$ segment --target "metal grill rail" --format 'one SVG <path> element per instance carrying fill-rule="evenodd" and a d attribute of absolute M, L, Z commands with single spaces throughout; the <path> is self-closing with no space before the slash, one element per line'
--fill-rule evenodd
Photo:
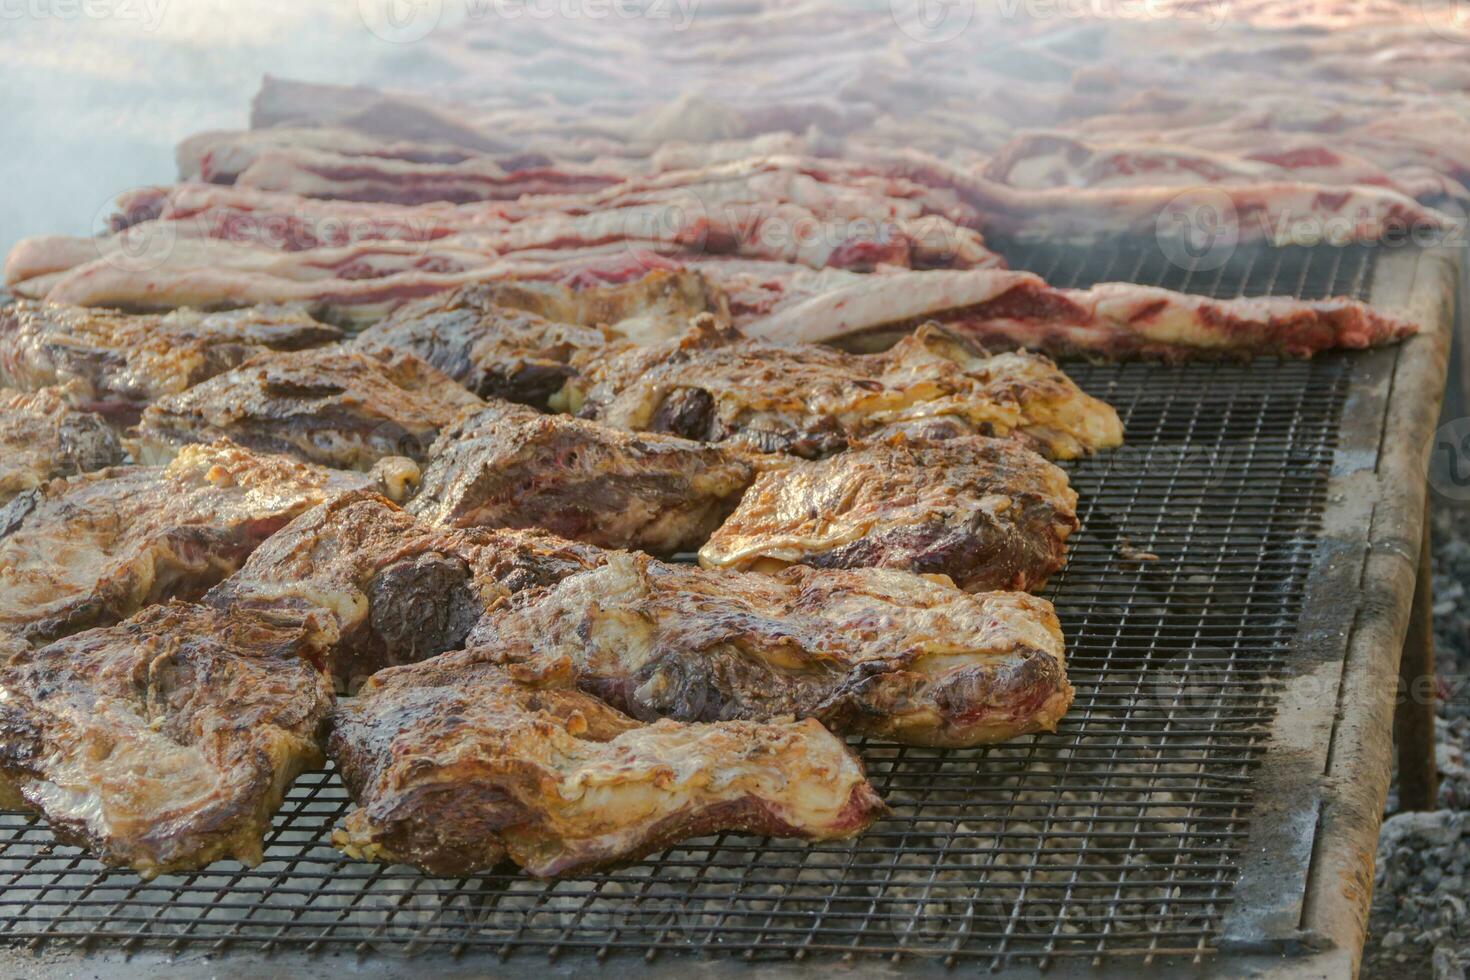
<path fill-rule="evenodd" d="M 409 956 L 425 952 L 655 957 L 703 949 L 761 961 L 836 954 L 925 957 L 990 965 L 1210 955 L 1231 900 L 1253 807 L 1253 782 L 1300 616 L 1353 358 L 1333 355 L 1307 362 L 1201 365 L 1069 365 L 1080 385 L 1116 406 L 1127 425 L 1126 448 L 1072 467 L 1082 522 L 1068 565 L 1051 586 L 1068 640 L 1076 702 L 1057 733 L 967 752 L 859 744 L 872 777 L 895 814 L 859 840 L 815 846 L 729 835 L 689 842 L 623 871 L 551 883 L 500 873 L 445 880 L 346 860 L 327 841 L 348 801 L 332 773 L 311 773 L 297 782 L 275 821 L 264 863 L 252 869 L 221 863 L 202 873 L 143 882 L 129 872 L 109 872 L 26 815 L 0 812 L 0 941 L 211 952 L 338 951 Z M 1009 257 L 1063 287 L 1121 278 L 1216 295 L 1365 295 L 1372 279 L 1372 250 L 1241 252 L 1222 268 L 1189 273 L 1148 249 L 1019 248 Z"/>

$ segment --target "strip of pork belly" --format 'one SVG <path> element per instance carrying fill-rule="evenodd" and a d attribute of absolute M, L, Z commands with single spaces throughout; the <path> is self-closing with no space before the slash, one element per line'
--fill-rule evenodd
<path fill-rule="evenodd" d="M 820 460 L 803 462 L 758 477 L 732 515 L 698 552 L 702 566 L 765 571 L 801 564 L 824 568 L 884 567 L 946 576 L 968 592 L 1007 589 L 1037 591 L 1065 562 L 1067 537 L 1077 528 L 1076 500 L 1064 471 L 1012 441 L 970 437 L 932 441 L 897 435 Z"/>
<path fill-rule="evenodd" d="M 334 700 L 330 684 L 311 662 L 315 652 L 304 633 L 179 602 L 153 607 L 120 624 L 81 633 L 36 650 L 17 652 L 0 662 L 0 797 L 38 810 L 61 840 L 88 848 L 106 865 L 131 868 L 144 878 L 201 868 L 215 860 L 233 859 L 252 866 L 262 860 L 263 838 L 289 784 L 303 771 L 324 762 L 320 745 Z"/>
<path fill-rule="evenodd" d="M 19 494 L 33 490 L 56 478 L 77 475 L 122 463 L 124 454 L 116 433 L 100 415 L 76 408 L 73 388 L 63 387 L 23 392 L 0 388 L 0 505 L 4 505 Z"/>
<path fill-rule="evenodd" d="M 281 622 L 310 626 L 316 633 L 339 683 L 348 690 L 382 667 L 415 661 L 461 647 L 466 635 L 486 609 L 519 590 L 551 584 L 568 575 L 593 567 L 603 559 L 602 550 L 539 532 L 435 527 L 412 516 L 375 492 L 344 493 L 301 515 L 259 548 L 238 572 L 213 589 L 203 601 L 217 608 L 253 612 Z"/>
<path fill-rule="evenodd" d="M 729 721 L 709 724 L 639 723 L 572 687 L 565 674 L 525 683 L 495 664 L 460 661 L 453 653 L 421 664 L 382 671 L 336 711 L 328 750 L 356 803 L 332 838 L 352 858 L 417 866 L 431 873 L 457 875 L 493 867 L 507 857 L 533 876 L 553 877 L 629 862 L 685 839 L 723 831 L 827 841 L 854 836 L 887 811 L 851 750 L 815 721 Z"/>
<path fill-rule="evenodd" d="M 659 344 L 616 350 L 585 365 L 582 374 L 557 401 L 584 416 L 630 431 L 664 432 L 702 441 L 734 444 L 764 452 L 781 452 L 811 458 L 831 454 L 889 427 L 943 421 L 977 434 L 1020 438 L 1052 458 L 1068 459 L 1120 445 L 1123 428 L 1114 409 L 1084 393 L 1047 358 L 1030 354 L 983 355 L 946 331 L 927 325 L 881 354 L 857 355 L 810 344 L 754 340 L 703 316 L 684 337 Z"/>
<path fill-rule="evenodd" d="M 529 407 L 498 402 L 446 429 L 432 449 L 419 490 L 407 510 L 434 524 L 457 527 L 542 528 L 560 536 L 610 548 L 634 548 L 665 556 L 698 549 L 734 508 L 754 475 L 752 465 L 730 450 L 672 436 L 653 434 L 636 435 L 591 421 L 541 413 Z"/>
<path fill-rule="evenodd" d="M 0 307 L 0 382 L 26 390 L 58 385 L 71 385 L 79 402 L 122 423 L 132 424 L 145 405 L 168 394 L 175 394 L 270 350 L 297 351 L 341 340 L 343 333 L 296 310 L 264 306 L 222 313 L 207 314 L 185 309 L 166 315 L 128 315 L 109 310 L 18 300 Z"/>
<path fill-rule="evenodd" d="M 1065 673 L 1062 635 L 1050 603 L 1020 592 L 966 593 L 947 579 L 888 569 L 827 570 L 795 566 L 770 576 L 662 563 L 638 552 L 610 552 L 601 566 L 566 578 L 553 586 L 520 592 L 490 610 L 469 635 L 464 656 L 519 663 L 532 672 L 571 660 L 581 688 L 637 718 L 668 717 L 681 721 L 813 717 L 840 734 L 864 734 L 915 745 L 970 746 L 1054 728 L 1073 698 Z"/>
<path fill-rule="evenodd" d="M 1083 353 L 1106 357 L 1279 354 L 1307 356 L 1328 349 L 1370 347 L 1393 342 L 1417 332 L 1416 325 L 1347 299 L 1301 300 L 1279 297 L 1218 300 L 1128 283 L 1103 283 L 1087 289 L 1055 289 L 1030 273 L 988 270 L 853 277 L 837 288 L 785 306 L 742 326 L 751 336 L 785 342 L 838 343 L 858 349 L 873 349 L 907 333 L 913 325 L 931 319 L 958 335 L 983 345 L 1033 348 L 1059 354 Z"/>
<path fill-rule="evenodd" d="M 55 481 L 21 495 L 0 510 L 0 631 L 38 643 L 94 626 L 117 622 L 143 607 L 172 597 L 195 598 L 240 567 L 259 545 L 290 520 L 334 494 L 371 485 L 371 477 L 333 472 L 282 457 L 254 454 L 227 442 L 185 447 L 167 467 L 122 466 Z"/>
<path fill-rule="evenodd" d="M 145 411 L 137 431 L 134 452 L 147 459 L 166 459 L 181 445 L 225 437 L 249 448 L 288 454 L 309 462 L 343 469 L 367 471 L 387 457 L 405 457 L 422 463 L 439 432 L 464 412 L 484 407 L 483 401 L 411 353 L 381 349 L 364 350 L 337 347 L 304 352 L 264 354 L 181 393 L 158 400 Z"/>

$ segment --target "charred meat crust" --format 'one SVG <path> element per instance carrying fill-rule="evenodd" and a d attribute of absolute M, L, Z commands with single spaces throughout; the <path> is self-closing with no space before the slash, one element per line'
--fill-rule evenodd
<path fill-rule="evenodd" d="M 580 687 L 635 717 L 686 721 L 771 718 L 786 714 L 819 719 L 842 734 L 867 734 L 917 745 L 968 746 L 1053 728 L 1071 700 L 1060 629 L 1049 602 L 1020 593 L 968 594 L 947 583 L 888 569 L 820 570 L 796 566 L 771 577 L 669 565 L 632 553 L 611 553 L 600 567 L 568 577 L 551 588 L 520 592 L 491 609 L 466 639 L 466 651 L 451 656 L 517 663 L 530 672 L 571 660 Z"/>
<path fill-rule="evenodd" d="M 91 848 L 107 865 L 132 867 L 145 877 L 201 867 L 213 860 L 231 857 L 251 865 L 260 859 L 264 832 L 288 785 L 300 772 L 323 761 L 320 745 L 333 702 L 330 686 L 309 662 L 306 634 L 185 604 L 154 606 L 125 622 L 10 656 L 0 667 L 0 778 L 49 821 L 59 839 Z"/>
<path fill-rule="evenodd" d="M 408 508 L 415 515 L 440 525 L 536 528 L 604 547 L 630 547 L 664 555 L 697 549 L 733 509 L 753 476 L 752 466 L 726 449 L 658 434 L 634 435 L 596 423 L 566 417 L 543 415 L 527 407 L 498 403 L 446 430 L 435 446 L 419 492 Z"/>
<path fill-rule="evenodd" d="M 265 354 L 182 393 L 162 399 L 145 412 L 139 428 L 139 438 L 146 450 L 166 456 L 167 446 L 228 436 L 248 447 L 287 452 L 309 462 L 346 469 L 367 470 L 385 456 L 405 456 L 422 463 L 436 435 L 463 411 L 483 406 L 481 400 L 411 354 L 381 350 L 328 349 L 292 354 Z"/>
<path fill-rule="evenodd" d="M 851 836 L 886 811 L 849 749 L 814 722 L 726 723 L 715 725 L 640 724 L 573 688 L 564 668 L 522 681 L 498 665 L 450 657 L 380 673 L 337 710 L 328 749 L 359 809 L 348 815 L 334 839 L 352 856 L 417 865 L 434 873 L 459 873 L 495 865 L 508 856 L 532 875 L 553 876 L 624 863 L 685 838 L 722 830 L 821 839 Z"/>
<path fill-rule="evenodd" d="M 814 345 L 753 341 L 710 317 L 700 317 L 684 337 L 648 346 L 620 348 L 587 362 L 564 401 L 581 415 L 630 431 L 665 431 L 704 441 L 741 443 L 751 448 L 817 459 L 893 427 L 951 418 L 967 432 L 1020 439 L 1052 458 L 1073 458 L 1121 443 L 1122 427 L 1114 409 L 1084 393 L 1047 358 L 1029 354 L 983 355 L 931 323 L 881 354 L 857 355 Z"/>
<path fill-rule="evenodd" d="M 121 463 L 124 454 L 116 433 L 102 416 L 76 408 L 72 401 L 76 386 L 23 393 L 0 388 L 0 504 L 19 494 L 40 487 L 52 479 L 85 473 Z"/>
<path fill-rule="evenodd" d="M 934 442 L 896 434 L 827 459 L 805 462 L 759 476 L 734 513 L 699 552 L 705 566 L 744 569 L 798 563 L 823 568 L 890 567 L 926 574 L 943 574 L 968 591 L 1003 589 L 1036 590 L 1065 563 L 1065 541 L 1077 527 L 1076 498 L 1063 471 L 1013 441 L 972 436 Z"/>

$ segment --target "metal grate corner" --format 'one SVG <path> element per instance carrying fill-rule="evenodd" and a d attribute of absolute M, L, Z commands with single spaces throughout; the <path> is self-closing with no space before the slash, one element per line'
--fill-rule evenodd
<path fill-rule="evenodd" d="M 202 873 L 143 882 L 129 872 L 109 872 L 23 814 L 0 813 L 0 941 L 169 950 L 488 954 L 535 966 L 520 954 L 658 957 L 697 951 L 761 960 L 849 954 L 931 958 L 988 965 L 1208 956 L 1229 906 L 1253 809 L 1253 782 L 1300 615 L 1354 358 L 1333 354 L 1306 363 L 1069 365 L 1080 385 L 1118 407 L 1128 429 L 1125 449 L 1072 466 L 1082 522 L 1068 565 L 1050 587 L 1067 635 L 1076 702 L 1057 733 L 967 752 L 861 744 L 871 776 L 895 814 L 857 841 L 814 845 L 729 835 L 689 842 L 623 871 L 549 883 L 505 873 L 446 879 L 348 861 L 326 842 L 347 801 L 332 773 L 307 774 L 290 791 L 258 868 L 221 863 Z M 1132 253 L 1118 249 L 1019 249 L 1011 261 L 1067 286 L 1118 277 L 1216 295 L 1367 293 L 1372 251 L 1275 250 L 1235 256 L 1225 268 L 1190 275 L 1141 248 Z"/>

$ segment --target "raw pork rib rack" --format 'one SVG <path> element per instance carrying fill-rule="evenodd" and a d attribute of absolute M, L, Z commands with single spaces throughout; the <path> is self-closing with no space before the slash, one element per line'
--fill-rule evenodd
<path fill-rule="evenodd" d="M 1067 635 L 1076 702 L 1056 733 L 966 752 L 859 744 L 872 778 L 895 812 L 858 840 L 812 846 L 729 835 L 686 842 L 623 871 L 549 882 L 501 872 L 446 879 L 346 860 L 327 840 L 348 801 L 332 772 L 309 773 L 293 786 L 255 869 L 219 863 L 204 872 L 143 882 L 130 873 L 111 873 L 22 813 L 0 813 L 0 939 L 14 945 L 0 962 L 26 976 L 75 969 L 79 950 L 128 970 L 240 967 L 290 976 L 327 968 L 336 954 L 357 954 L 354 969 L 380 976 L 402 968 L 483 971 L 489 954 L 517 974 L 585 972 L 597 960 L 615 975 L 681 975 L 701 953 L 712 976 L 736 973 L 740 961 L 897 962 L 906 970 L 1098 966 L 1097 974 L 1134 976 L 1141 961 L 1233 970 L 1280 960 L 1254 952 L 1299 946 L 1308 932 L 1351 946 L 1358 909 L 1333 883 L 1362 874 L 1377 825 L 1336 788 L 1387 778 L 1387 746 L 1369 703 L 1302 686 L 1304 672 L 1344 687 L 1381 674 L 1401 621 L 1358 613 L 1353 596 L 1379 597 L 1381 608 L 1407 608 L 1407 586 L 1367 558 L 1395 530 L 1417 542 L 1417 516 L 1405 517 L 1387 488 L 1413 486 L 1404 447 L 1422 442 L 1434 416 L 1445 334 L 1439 329 L 1382 351 L 1243 363 L 1067 365 L 1082 387 L 1119 408 L 1128 429 L 1125 449 L 1068 467 L 1082 501 L 1069 564 L 1049 584 Z M 1415 308 L 1442 322 L 1455 271 L 1442 254 L 1381 250 L 1242 250 L 1223 269 L 1190 273 L 1145 250 L 1012 248 L 1009 259 L 1062 287 L 1118 278 L 1214 295 L 1370 296 L 1387 309 Z M 1359 512 L 1379 500 L 1378 520 Z"/>

